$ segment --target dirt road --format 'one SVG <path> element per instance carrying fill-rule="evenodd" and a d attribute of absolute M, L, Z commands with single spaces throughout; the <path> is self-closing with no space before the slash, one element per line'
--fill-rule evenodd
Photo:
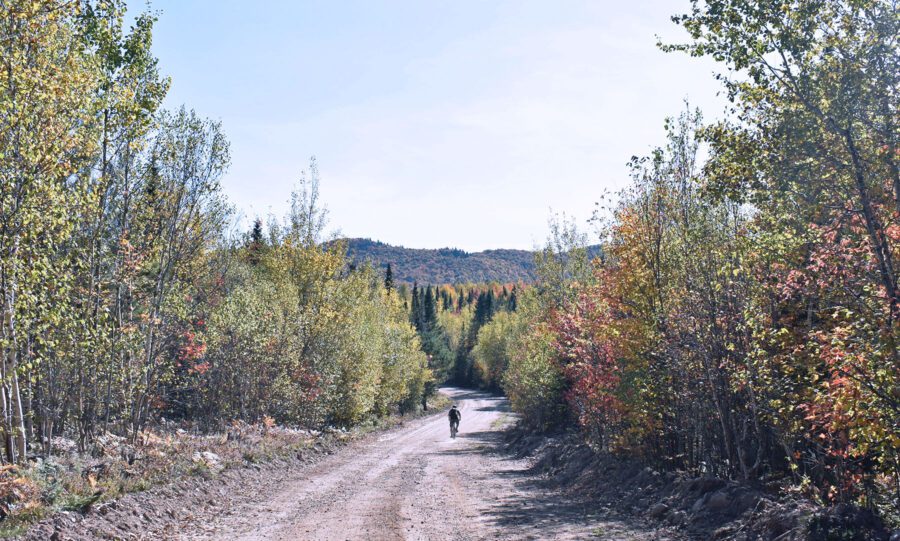
<path fill-rule="evenodd" d="M 184 526 L 178 537 L 185 540 L 224 539 L 257 540 L 329 540 L 362 539 L 373 541 L 401 539 L 418 540 L 538 539 L 660 539 L 660 532 L 647 530 L 592 514 L 592 510 L 541 487 L 541 483 L 527 474 L 527 461 L 515 460 L 494 451 L 501 427 L 512 419 L 505 399 L 477 392 L 455 389 L 444 389 L 459 405 L 463 416 L 458 439 L 450 439 L 447 419 L 442 415 L 424 418 L 360 443 L 349 446 L 322 461 L 279 479 L 267 479 L 246 485 L 245 492 L 216 517 L 206 517 Z"/>

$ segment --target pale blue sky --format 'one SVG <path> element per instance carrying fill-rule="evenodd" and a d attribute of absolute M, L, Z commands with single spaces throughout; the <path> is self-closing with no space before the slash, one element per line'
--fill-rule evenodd
<path fill-rule="evenodd" d="M 205 116 L 221 120 L 232 144 L 232 166 L 223 181 L 224 191 L 249 222 L 255 215 L 284 214 L 289 194 L 310 156 L 316 155 L 332 226 L 348 236 L 361 236 L 412 247 L 531 248 L 544 240 L 550 208 L 586 221 L 600 196 L 627 184 L 626 160 L 663 142 L 663 117 L 681 112 L 686 97 L 710 118 L 720 117 L 725 105 L 709 61 L 658 51 L 655 36 L 681 41 L 685 35 L 668 17 L 689 7 L 689 0 L 595 1 L 462 0 L 342 1 L 153 0 L 152 7 L 161 11 L 153 42 L 162 70 L 174 80 L 166 106 L 185 104 Z"/>

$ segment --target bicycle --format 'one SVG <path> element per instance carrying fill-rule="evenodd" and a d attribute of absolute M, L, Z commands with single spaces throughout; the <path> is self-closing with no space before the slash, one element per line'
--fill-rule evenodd
<path fill-rule="evenodd" d="M 457 422 L 451 422 L 450 425 L 451 438 L 454 439 L 456 438 L 456 435 L 458 431 L 458 427 L 459 423 Z"/>

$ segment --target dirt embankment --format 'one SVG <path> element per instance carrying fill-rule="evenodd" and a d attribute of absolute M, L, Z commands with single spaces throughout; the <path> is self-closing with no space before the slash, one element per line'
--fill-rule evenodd
<path fill-rule="evenodd" d="M 533 457 L 533 473 L 544 478 L 549 485 L 589 505 L 609 508 L 612 513 L 622 516 L 639 517 L 651 522 L 667 524 L 690 538 L 699 540 L 778 541 L 877 541 L 900 541 L 900 532 L 890 533 L 872 513 L 847 505 L 824 509 L 795 495 L 779 495 L 759 487 L 706 477 L 696 477 L 670 472 L 658 472 L 634 462 L 596 453 L 574 433 L 551 436 L 536 435 L 516 427 L 509 430 L 505 440 L 505 450 L 517 456 Z"/>
<path fill-rule="evenodd" d="M 242 487 L 250 486 L 259 478 L 277 478 L 291 471 L 317 463 L 336 452 L 345 445 L 345 441 L 337 438 L 322 438 L 307 449 L 263 463 L 252 463 L 208 475 L 186 476 L 169 484 L 155 487 L 145 491 L 128 494 L 117 499 L 92 505 L 83 512 L 61 511 L 34 525 L 21 537 L 24 541 L 53 540 L 85 541 L 103 539 L 114 540 L 163 539 L 177 537 L 183 525 L 200 517 L 217 514 L 223 511 L 230 499 L 241 493 Z"/>

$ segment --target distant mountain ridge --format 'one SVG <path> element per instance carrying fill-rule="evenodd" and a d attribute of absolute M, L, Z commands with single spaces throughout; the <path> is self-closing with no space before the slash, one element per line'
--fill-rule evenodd
<path fill-rule="evenodd" d="M 430 284 L 483 283 L 495 281 L 503 283 L 514 282 L 522 282 L 529 283 L 535 280 L 534 252 L 525 250 L 497 249 L 471 253 L 455 248 L 427 249 L 406 248 L 363 238 L 342 239 L 347 244 L 348 257 L 356 264 L 369 262 L 378 267 L 384 268 L 390 263 L 395 282 Z"/>

